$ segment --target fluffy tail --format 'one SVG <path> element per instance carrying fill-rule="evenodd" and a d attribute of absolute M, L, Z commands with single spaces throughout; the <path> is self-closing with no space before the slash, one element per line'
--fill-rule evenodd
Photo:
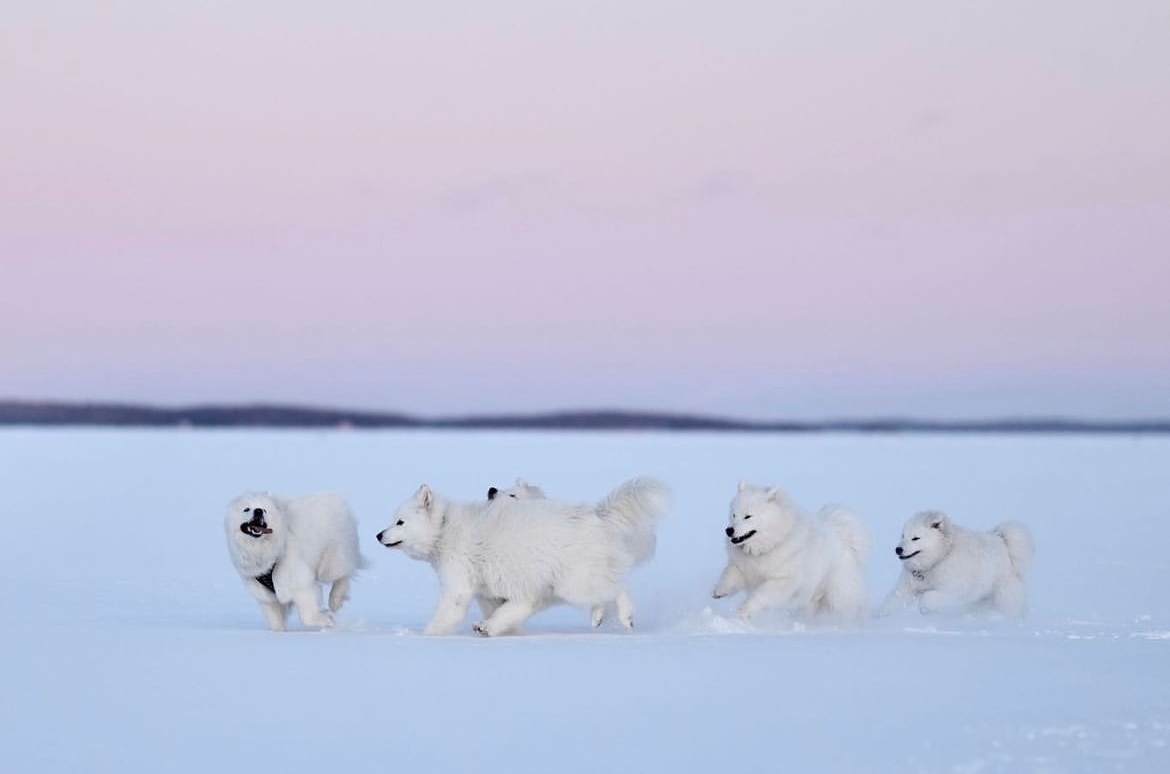
<path fill-rule="evenodd" d="M 655 528 L 659 519 L 664 515 L 670 504 L 670 488 L 662 482 L 651 478 L 639 478 L 623 483 L 600 502 L 597 507 L 598 516 L 618 535 L 633 557 L 635 564 L 641 564 L 649 560 L 654 554 L 656 546 Z"/>
<path fill-rule="evenodd" d="M 843 552 L 841 565 L 831 572 L 826 584 L 825 594 L 820 603 L 820 609 L 824 612 L 858 623 L 863 614 L 867 601 L 865 585 L 865 567 L 870 547 L 870 539 L 867 531 L 858 516 L 846 508 L 834 504 L 821 509 L 818 514 L 823 528 L 829 539 L 838 544 Z"/>
<path fill-rule="evenodd" d="M 1029 530 L 1022 524 L 1015 522 L 1006 522 L 995 527 L 991 532 L 1003 540 L 1006 546 L 1010 561 L 1016 574 L 1021 578 L 1025 577 L 1031 565 L 1035 551 L 1034 542 Z"/>
<path fill-rule="evenodd" d="M 870 540 L 868 532 L 857 515 L 845 507 L 838 505 L 830 505 L 821 509 L 819 515 L 825 526 L 826 530 L 837 537 L 850 553 L 859 569 L 864 568 L 870 549 Z"/>

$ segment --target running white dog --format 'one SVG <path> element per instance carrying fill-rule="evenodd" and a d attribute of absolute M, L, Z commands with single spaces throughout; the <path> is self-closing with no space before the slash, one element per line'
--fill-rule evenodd
<path fill-rule="evenodd" d="M 895 552 L 903 564 L 899 581 L 879 610 L 879 615 L 886 615 L 916 599 L 921 613 L 952 613 L 994 611 L 1008 617 L 1020 617 L 1026 609 L 1026 574 L 1034 554 L 1034 543 L 1026 527 L 1017 523 L 1004 523 L 987 532 L 972 531 L 952 523 L 945 514 L 937 511 L 916 513 L 906 524 Z"/>
<path fill-rule="evenodd" d="M 634 559 L 634 566 L 641 566 L 653 558 L 656 550 L 655 522 L 642 522 L 637 528 L 625 534 L 626 544 Z M 490 487 L 487 494 L 489 501 L 498 497 L 522 500 L 547 499 L 547 496 L 541 487 L 531 484 L 522 478 L 518 478 L 512 487 L 501 489 Z M 591 625 L 596 628 L 604 622 L 606 611 L 606 605 L 600 603 L 591 610 Z M 617 608 L 632 610 L 632 604 L 629 600 L 628 591 L 623 584 L 619 594 Z M 627 628 L 632 628 L 633 622 L 622 621 Z M 601 508 L 604 501 L 594 508 Z"/>
<path fill-rule="evenodd" d="M 868 534 L 856 516 L 844 508 L 827 506 L 815 517 L 806 516 L 779 488 L 762 488 L 741 482 L 730 506 L 730 525 L 725 530 L 729 561 L 713 592 L 714 598 L 721 598 L 746 589 L 748 597 L 738 611 L 740 618 L 748 619 L 766 608 L 781 607 L 794 614 L 804 616 L 824 614 L 848 620 L 859 620 L 866 601 L 864 582 L 864 564 L 869 546 Z"/>
<path fill-rule="evenodd" d="M 568 504 L 546 499 L 497 498 L 489 503 L 458 503 L 442 497 L 425 485 L 397 509 L 394 523 L 376 536 L 385 547 L 400 547 L 411 558 L 428 561 L 437 572 L 441 587 L 440 600 L 424 633 L 438 635 L 453 633 L 465 618 L 472 599 L 479 599 L 486 619 L 474 625 L 474 631 L 488 637 L 519 630 L 531 615 L 561 601 L 589 609 L 612 602 L 617 605 L 619 618 L 627 627 L 633 625 L 633 610 L 629 598 L 623 594 L 622 581 L 636 559 L 628 546 L 630 535 L 651 527 L 665 512 L 669 498 L 668 487 L 653 479 L 636 479 L 620 486 L 597 506 Z"/>
<path fill-rule="evenodd" d="M 355 520 L 346 502 L 337 495 L 319 494 L 296 498 L 286 498 L 265 494 L 245 494 L 233 501 L 227 508 L 225 527 L 231 559 L 246 586 L 257 600 L 271 629 L 284 631 L 289 605 L 295 605 L 302 623 L 306 626 L 324 628 L 333 625 L 332 612 L 339 610 L 348 597 L 352 578 L 361 564 Z M 330 583 L 329 612 L 322 609 L 319 583 Z"/>

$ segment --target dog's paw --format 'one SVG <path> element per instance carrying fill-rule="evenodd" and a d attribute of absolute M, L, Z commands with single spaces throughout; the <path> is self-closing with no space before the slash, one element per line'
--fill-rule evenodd
<path fill-rule="evenodd" d="M 601 604 L 592 609 L 591 618 L 591 626 L 594 628 L 600 627 L 605 619 L 605 608 Z"/>
<path fill-rule="evenodd" d="M 720 590 L 721 589 L 717 588 L 713 590 L 712 595 L 711 595 L 713 599 L 720 599 L 728 596 L 728 593 Z"/>
<path fill-rule="evenodd" d="M 739 620 L 744 621 L 750 621 L 754 612 L 745 607 L 741 607 L 737 612 L 736 615 Z"/>
<path fill-rule="evenodd" d="M 490 637 L 494 635 L 486 621 L 477 622 L 472 628 L 474 633 L 486 637 Z"/>

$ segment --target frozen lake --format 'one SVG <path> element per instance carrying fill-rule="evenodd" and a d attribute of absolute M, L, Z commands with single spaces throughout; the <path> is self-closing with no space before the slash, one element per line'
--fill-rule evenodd
<path fill-rule="evenodd" d="M 0 513 L 6 526 L 1 577 L 0 755 L 8 772 L 388 771 L 711 772 L 730 766 L 766 771 L 969 772 L 1170 772 L 1170 438 L 851 436 L 9 429 L 0 431 Z M 472 499 L 521 475 L 560 498 L 594 500 L 628 477 L 660 476 L 675 490 L 675 506 L 660 530 L 657 557 L 631 577 L 638 632 L 587 629 L 587 612 L 561 608 L 534 617 L 524 636 L 484 640 L 464 631 L 444 640 L 420 636 L 438 593 L 432 569 L 375 543 L 395 507 L 425 481 L 449 496 Z M 1006 518 L 1027 522 L 1037 541 L 1029 616 L 1022 624 L 903 615 L 850 630 L 796 626 L 779 613 L 744 626 L 731 615 L 739 599 L 713 601 L 708 596 L 724 561 L 722 532 L 728 503 L 738 479 L 782 486 L 808 509 L 839 501 L 859 512 L 875 539 L 868 575 L 873 606 L 890 590 L 900 569 L 892 551 L 903 521 L 916 510 L 939 507 L 965 526 L 985 529 Z M 229 563 L 221 524 L 230 498 L 249 488 L 294 494 L 323 490 L 344 493 L 358 516 L 367 566 L 334 631 L 272 634 Z"/>

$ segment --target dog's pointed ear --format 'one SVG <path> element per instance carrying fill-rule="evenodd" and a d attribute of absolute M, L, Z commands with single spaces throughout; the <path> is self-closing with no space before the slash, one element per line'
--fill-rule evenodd
<path fill-rule="evenodd" d="M 428 484 L 423 483 L 420 487 L 416 494 L 416 498 L 424 508 L 428 509 L 431 507 L 433 500 L 433 494 L 431 489 Z"/>
<path fill-rule="evenodd" d="M 529 485 L 525 479 L 521 477 L 517 477 L 515 480 L 515 486 L 522 488 L 527 488 Z"/>
<path fill-rule="evenodd" d="M 945 534 L 950 531 L 950 524 L 949 520 L 945 514 L 940 512 L 936 512 L 931 515 L 930 526 L 933 529 L 937 529 Z"/>
<path fill-rule="evenodd" d="M 743 492 L 748 486 L 748 482 L 744 480 L 739 480 L 737 483 L 737 492 Z"/>
<path fill-rule="evenodd" d="M 487 491 L 487 498 L 489 501 L 495 499 L 499 492 L 498 488 L 492 485 Z"/>
<path fill-rule="evenodd" d="M 766 497 L 768 501 L 775 502 L 779 502 L 781 498 L 781 494 L 778 487 L 771 487 L 766 492 Z"/>

